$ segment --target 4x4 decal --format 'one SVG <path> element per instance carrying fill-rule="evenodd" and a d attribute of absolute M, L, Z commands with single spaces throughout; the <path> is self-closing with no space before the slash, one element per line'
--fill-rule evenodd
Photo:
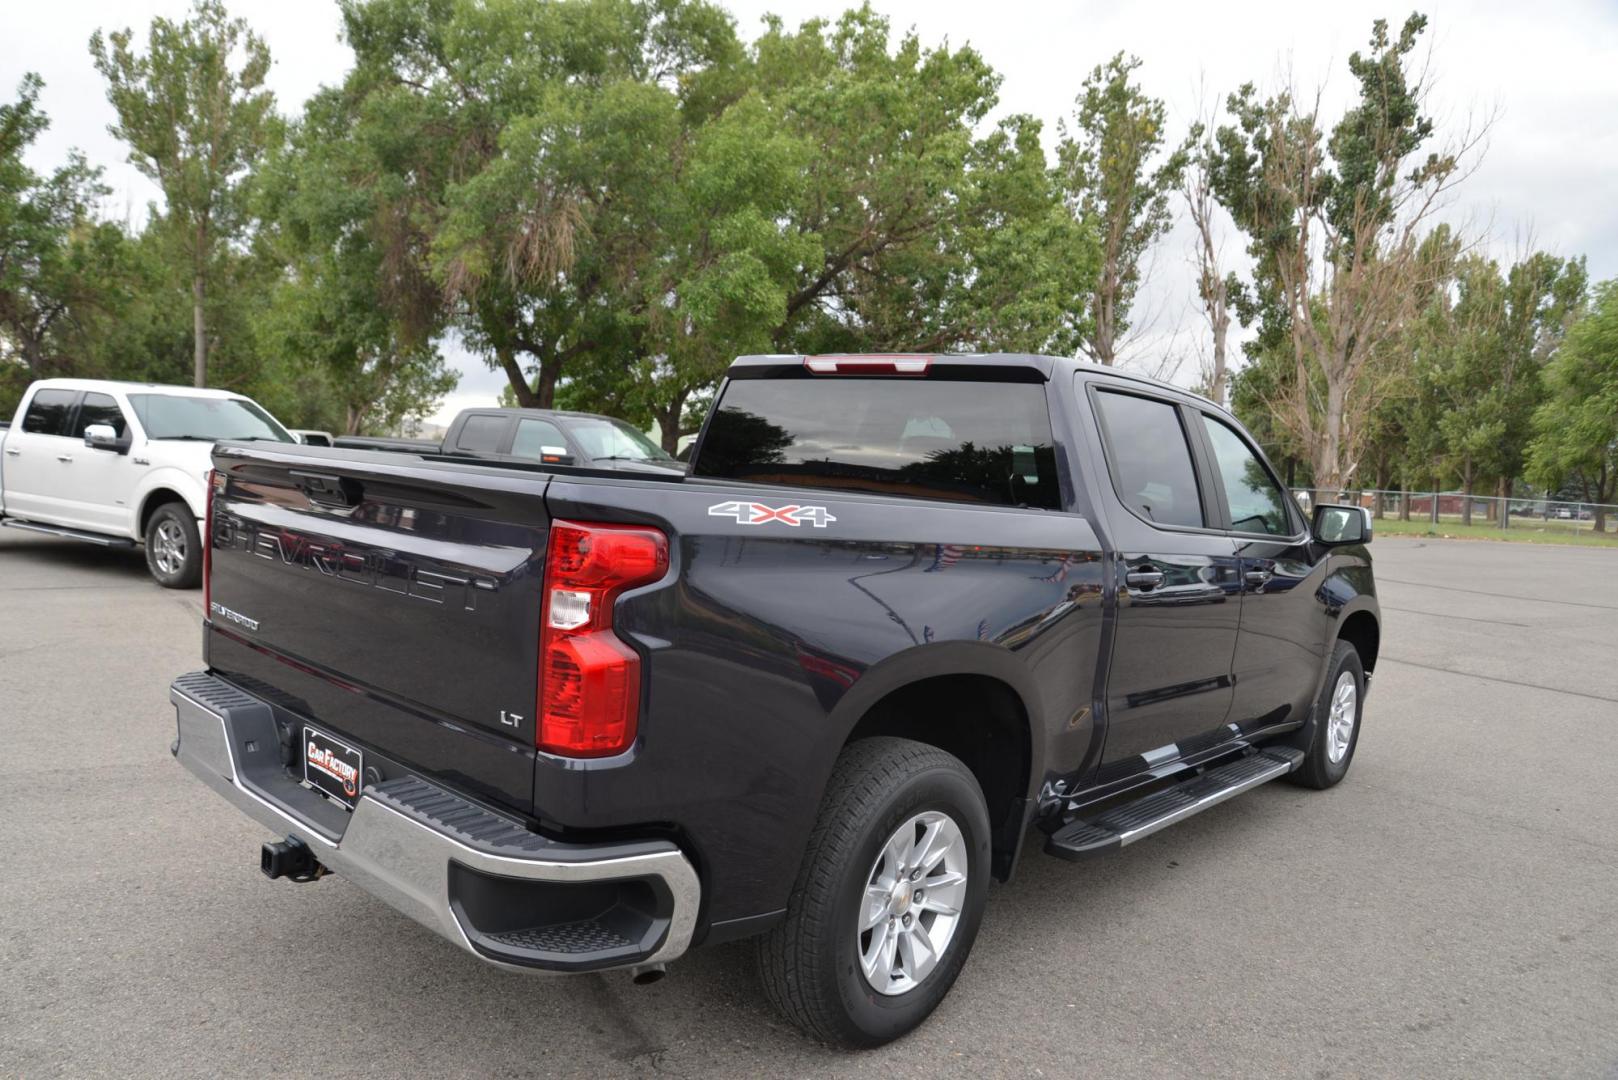
<path fill-rule="evenodd" d="M 771 507 L 763 504 L 737 501 L 728 501 L 708 507 L 708 516 L 732 517 L 741 525 L 761 525 L 774 522 L 796 527 L 806 522 L 817 528 L 823 528 L 837 520 L 824 506 L 793 506 Z"/>

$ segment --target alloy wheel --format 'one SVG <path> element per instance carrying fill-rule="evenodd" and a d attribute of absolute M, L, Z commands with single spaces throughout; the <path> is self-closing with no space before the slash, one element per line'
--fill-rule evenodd
<path fill-rule="evenodd" d="M 958 927 L 966 897 L 969 865 L 967 842 L 958 824 L 944 812 L 924 811 L 906 820 L 888 838 L 872 865 L 863 894 L 856 943 L 864 976 L 873 989 L 890 996 L 906 993 L 922 983 L 937 967 Z"/>

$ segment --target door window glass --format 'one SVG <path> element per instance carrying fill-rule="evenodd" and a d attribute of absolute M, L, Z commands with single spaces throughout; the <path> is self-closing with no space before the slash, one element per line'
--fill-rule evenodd
<path fill-rule="evenodd" d="M 76 423 L 77 437 L 82 438 L 87 427 L 94 424 L 100 424 L 112 427 L 119 439 L 125 435 L 127 423 L 121 410 L 114 399 L 109 396 L 98 393 L 87 393 L 82 401 Z"/>
<path fill-rule="evenodd" d="M 561 453 L 567 453 L 567 444 L 559 429 L 548 421 L 532 419 L 520 419 L 517 428 L 511 454 L 539 461 L 543 455 L 543 447 L 560 448 Z"/>
<path fill-rule="evenodd" d="M 1293 530 L 1280 487 L 1274 482 L 1260 460 L 1236 432 L 1223 422 L 1205 414 L 1202 418 L 1212 445 L 1227 499 L 1233 529 L 1240 532 L 1290 535 Z"/>
<path fill-rule="evenodd" d="M 43 389 L 36 392 L 23 419 L 22 430 L 29 433 L 60 436 L 68 435 L 69 416 L 75 396 L 75 391 L 53 389 Z"/>
<path fill-rule="evenodd" d="M 1153 523 L 1197 527 L 1205 525 L 1192 457 L 1177 407 L 1169 403 L 1128 394 L 1104 391 L 1097 393 L 1096 398 L 1105 435 L 1112 478 L 1118 495 L 1134 513 Z"/>

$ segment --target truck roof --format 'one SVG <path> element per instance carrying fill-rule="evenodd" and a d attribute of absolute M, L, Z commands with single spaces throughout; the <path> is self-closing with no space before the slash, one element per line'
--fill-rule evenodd
<path fill-rule="evenodd" d="M 534 407 L 506 406 L 469 406 L 457 412 L 457 417 L 472 414 L 491 414 L 529 416 L 540 418 L 558 417 L 572 419 L 589 419 L 604 420 L 628 424 L 626 420 L 604 414 L 577 410 L 549 409 Z"/>
<path fill-rule="evenodd" d="M 1170 391 L 1197 399 L 1217 408 L 1223 408 L 1196 391 L 1145 375 L 1074 358 L 1028 353 L 993 352 L 989 353 L 870 353 L 848 354 L 755 354 L 740 356 L 732 363 L 731 370 L 781 367 L 785 364 L 802 364 L 810 359 L 883 361 L 921 359 L 971 367 L 1016 368 L 1038 372 L 1046 382 L 1058 371 L 1089 371 Z"/>
<path fill-rule="evenodd" d="M 242 398 L 246 396 L 236 392 L 218 389 L 131 381 L 60 377 L 54 377 L 34 381 L 32 387 L 43 389 L 62 389 L 78 391 L 97 391 L 148 392 L 152 391 L 199 397 L 222 398 Z"/>

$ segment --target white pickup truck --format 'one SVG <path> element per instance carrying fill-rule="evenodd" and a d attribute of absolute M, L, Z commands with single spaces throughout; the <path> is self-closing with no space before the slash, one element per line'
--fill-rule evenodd
<path fill-rule="evenodd" d="M 166 588 L 193 588 L 200 582 L 203 554 L 198 525 L 205 513 L 207 482 L 214 442 L 222 439 L 297 442 L 293 435 L 251 399 L 227 391 L 85 379 L 47 379 L 34 382 L 24 394 L 10 428 L 0 432 L 0 525 L 66 536 L 111 547 L 143 545 L 152 576 Z"/>

